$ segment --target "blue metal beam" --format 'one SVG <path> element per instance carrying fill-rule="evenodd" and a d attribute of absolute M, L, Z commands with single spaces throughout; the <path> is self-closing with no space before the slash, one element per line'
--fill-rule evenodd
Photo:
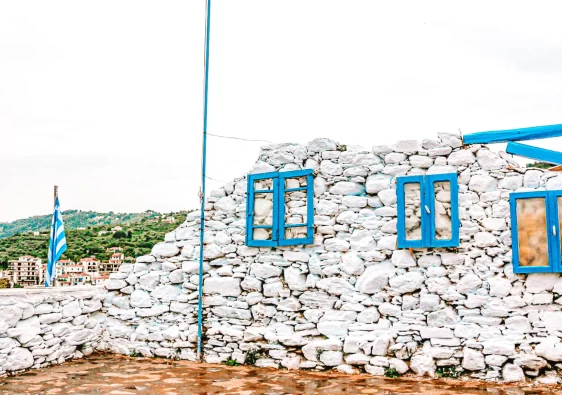
<path fill-rule="evenodd" d="M 540 126 L 516 129 L 493 131 L 481 132 L 469 134 L 463 136 L 463 142 L 466 144 L 478 144 L 499 143 L 513 141 L 519 141 L 541 139 L 562 136 L 562 124 L 555 125 Z"/>
<path fill-rule="evenodd" d="M 508 142 L 506 150 L 507 153 L 524 157 L 558 165 L 562 165 L 562 153 L 542 148 L 527 145 L 515 142 Z"/>

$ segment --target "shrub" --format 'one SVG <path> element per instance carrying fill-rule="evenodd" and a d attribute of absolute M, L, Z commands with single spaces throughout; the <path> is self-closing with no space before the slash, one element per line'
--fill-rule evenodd
<path fill-rule="evenodd" d="M 386 368 L 384 373 L 385 377 L 392 378 L 396 378 L 400 377 L 400 373 L 393 368 Z"/>
<path fill-rule="evenodd" d="M 440 378 L 457 378 L 460 376 L 460 372 L 457 372 L 454 366 L 447 366 L 443 367 L 438 367 L 436 371 L 436 375 Z"/>
<path fill-rule="evenodd" d="M 256 361 L 262 357 L 261 353 L 257 350 L 251 350 L 247 352 L 245 359 L 244 364 L 249 365 L 255 365 Z"/>
<path fill-rule="evenodd" d="M 224 362 L 225 365 L 230 366 L 239 366 L 240 364 L 234 360 L 229 358 L 228 360 Z"/>

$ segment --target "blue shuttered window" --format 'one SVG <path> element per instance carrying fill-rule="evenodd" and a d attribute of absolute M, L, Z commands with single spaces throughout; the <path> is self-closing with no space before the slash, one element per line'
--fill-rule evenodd
<path fill-rule="evenodd" d="M 397 204 L 398 218 L 397 227 L 399 248 L 448 247 L 459 246 L 459 241 L 458 185 L 456 172 L 446 174 L 436 174 L 420 176 L 406 176 L 397 178 Z"/>
<path fill-rule="evenodd" d="M 512 255 L 513 269 L 515 273 L 533 273 L 562 272 L 561 257 L 560 221 L 562 217 L 562 191 L 534 191 L 532 192 L 516 192 L 510 194 L 511 225 L 512 239 Z"/>
<path fill-rule="evenodd" d="M 314 233 L 313 180 L 312 169 L 284 172 L 276 172 L 248 175 L 247 204 L 246 245 L 258 247 L 277 246 L 287 246 L 313 243 Z"/>

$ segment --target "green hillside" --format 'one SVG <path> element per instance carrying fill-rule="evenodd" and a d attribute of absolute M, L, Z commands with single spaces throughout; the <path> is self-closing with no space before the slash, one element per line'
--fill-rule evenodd
<path fill-rule="evenodd" d="M 135 222 L 120 225 L 124 230 L 112 232 L 111 228 L 116 225 L 89 226 L 84 230 L 66 230 L 68 250 L 62 257 L 76 261 L 82 258 L 94 255 L 100 260 L 108 260 L 111 254 L 106 250 L 111 247 L 122 247 L 126 257 L 135 257 L 149 253 L 153 245 L 164 240 L 164 235 L 178 227 L 185 219 L 187 213 L 172 213 L 171 215 L 176 219 L 175 223 L 163 223 L 161 218 L 143 218 Z M 30 232 L 18 234 L 4 239 L 0 239 L 0 267 L 5 268 L 8 261 L 24 255 L 30 255 L 41 258 L 46 262 L 48 250 L 49 230 L 43 230 L 37 236 Z"/>
<path fill-rule="evenodd" d="M 142 213 L 117 213 L 111 212 L 107 213 L 103 213 L 91 211 L 71 210 L 67 210 L 62 212 L 66 230 L 70 230 L 80 228 L 85 228 L 89 226 L 128 224 L 138 222 L 144 219 L 159 217 L 161 214 L 152 210 L 148 210 Z M 21 233 L 27 232 L 44 231 L 49 229 L 52 221 L 52 214 L 49 215 L 35 216 L 14 221 L 10 223 L 4 223 L 0 222 L 0 239 L 6 238 Z"/>

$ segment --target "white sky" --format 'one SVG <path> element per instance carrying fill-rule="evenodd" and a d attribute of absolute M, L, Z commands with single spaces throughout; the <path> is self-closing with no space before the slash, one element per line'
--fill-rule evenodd
<path fill-rule="evenodd" d="M 453 1 L 292 0 L 213 0 L 211 36 L 209 132 L 277 142 L 306 142 L 316 137 L 330 137 L 345 144 L 376 145 L 407 138 L 432 138 L 439 132 L 471 132 L 562 123 L 562 5 L 554 1 Z M 202 115 L 204 0 L 177 1 L 103 0 L 94 1 L 29 1 L 4 0 L 0 6 L 0 222 L 52 211 L 52 186 L 59 183 L 62 208 L 107 211 L 180 210 L 198 206 Z M 227 181 L 246 172 L 255 161 L 261 144 L 209 138 L 208 176 Z M 562 149 L 562 141 L 542 141 L 531 144 Z M 221 184 L 209 180 L 209 190 Z"/>

